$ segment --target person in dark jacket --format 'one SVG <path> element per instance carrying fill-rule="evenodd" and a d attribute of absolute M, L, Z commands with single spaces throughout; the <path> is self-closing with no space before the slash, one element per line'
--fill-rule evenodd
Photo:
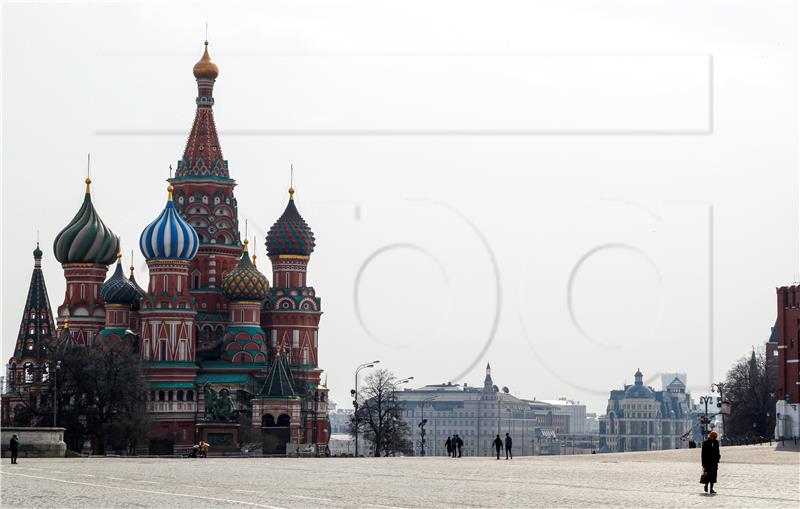
<path fill-rule="evenodd" d="M 20 441 L 17 435 L 15 433 L 10 440 L 9 447 L 11 454 L 11 463 L 16 465 L 18 454 Z"/>
<path fill-rule="evenodd" d="M 445 441 L 445 446 L 448 456 L 452 456 L 453 445 L 450 437 L 448 435 L 446 442 Z"/>
<path fill-rule="evenodd" d="M 503 446 L 502 440 L 498 434 L 492 444 L 495 448 L 496 450 L 497 460 L 501 459 L 500 458 L 500 453 Z"/>
<path fill-rule="evenodd" d="M 715 494 L 714 485 L 717 481 L 717 476 L 718 464 L 721 458 L 719 448 L 719 444 L 717 440 L 718 433 L 713 430 L 702 444 L 701 449 L 701 460 L 703 469 L 706 474 L 706 482 L 703 490 L 711 494 Z"/>
<path fill-rule="evenodd" d="M 458 458 L 462 457 L 462 448 L 464 443 L 460 436 L 456 434 L 456 438 L 457 456 Z"/>
<path fill-rule="evenodd" d="M 512 447 L 512 439 L 509 434 L 510 433 L 506 433 L 505 440 L 505 445 L 506 459 L 513 459 L 513 455 L 511 451 Z"/>

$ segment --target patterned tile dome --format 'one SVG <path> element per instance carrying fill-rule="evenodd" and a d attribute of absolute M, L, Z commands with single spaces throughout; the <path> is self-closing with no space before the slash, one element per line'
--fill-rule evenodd
<path fill-rule="evenodd" d="M 313 252 L 315 245 L 314 234 L 300 214 L 295 205 L 293 195 L 295 189 L 289 188 L 290 197 L 286 209 L 269 231 L 266 238 L 267 252 L 269 256 L 288 255 L 308 256 Z"/>
<path fill-rule="evenodd" d="M 108 280 L 101 287 L 100 293 L 105 303 L 112 304 L 131 304 L 142 297 L 137 288 L 124 274 L 121 262 L 121 255 L 118 255 L 116 270 Z"/>
<path fill-rule="evenodd" d="M 190 260 L 194 258 L 199 247 L 199 238 L 196 232 L 180 215 L 175 208 L 172 197 L 172 184 L 168 188 L 168 203 L 158 218 L 145 228 L 140 237 L 140 249 L 147 260 L 160 259 L 169 259 Z"/>
<path fill-rule="evenodd" d="M 245 246 L 238 266 L 233 270 L 223 279 L 222 286 L 223 291 L 227 299 L 231 301 L 263 301 L 266 297 L 269 290 L 269 283 L 267 279 L 256 267 L 252 262 L 248 254 L 247 245 L 248 241 L 245 238 Z"/>
<path fill-rule="evenodd" d="M 108 265 L 113 263 L 119 250 L 119 239 L 101 220 L 92 204 L 90 188 L 91 180 L 87 178 L 84 202 L 78 212 L 68 225 L 59 232 L 54 241 L 54 253 L 57 260 L 63 264 L 82 263 Z"/>

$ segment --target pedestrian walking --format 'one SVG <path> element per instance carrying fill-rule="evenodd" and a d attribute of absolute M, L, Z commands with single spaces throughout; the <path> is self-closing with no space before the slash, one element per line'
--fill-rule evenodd
<path fill-rule="evenodd" d="M 17 435 L 13 434 L 10 440 L 9 447 L 11 454 L 11 463 L 16 465 L 19 449 L 20 441 Z"/>
<path fill-rule="evenodd" d="M 448 456 L 452 456 L 452 449 L 453 445 L 450 436 L 448 436 L 445 443 L 445 446 Z"/>
<path fill-rule="evenodd" d="M 451 439 L 452 455 L 453 459 L 457 457 L 457 447 L 458 435 L 454 434 Z"/>
<path fill-rule="evenodd" d="M 460 436 L 456 435 L 456 441 L 457 439 L 456 447 L 457 445 L 458 458 L 462 458 L 462 448 L 464 444 L 464 443 Z"/>
<path fill-rule="evenodd" d="M 503 446 L 503 442 L 498 434 L 492 444 L 495 447 L 496 451 L 497 460 L 501 459 L 500 458 L 500 453 Z"/>
<path fill-rule="evenodd" d="M 512 448 L 512 439 L 509 434 L 510 433 L 506 433 L 505 440 L 505 444 L 506 460 L 511 459 L 513 459 Z"/>
<path fill-rule="evenodd" d="M 209 444 L 205 441 L 201 440 L 199 445 L 200 455 L 203 458 L 207 458 L 207 453 L 209 448 Z"/>
<path fill-rule="evenodd" d="M 701 450 L 701 461 L 703 469 L 704 483 L 704 491 L 715 495 L 714 485 L 717 481 L 718 464 L 721 458 L 717 437 L 718 435 L 716 431 L 712 431 L 706 440 L 702 443 Z"/>

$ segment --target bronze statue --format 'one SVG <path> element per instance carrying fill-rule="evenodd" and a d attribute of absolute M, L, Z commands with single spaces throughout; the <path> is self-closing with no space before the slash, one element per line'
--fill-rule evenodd
<path fill-rule="evenodd" d="M 204 417 L 206 421 L 212 421 L 235 422 L 238 418 L 238 411 L 235 404 L 230 395 L 229 389 L 223 387 L 219 392 L 215 391 L 211 388 L 210 384 L 206 383 L 203 388 L 205 400 L 205 412 Z"/>

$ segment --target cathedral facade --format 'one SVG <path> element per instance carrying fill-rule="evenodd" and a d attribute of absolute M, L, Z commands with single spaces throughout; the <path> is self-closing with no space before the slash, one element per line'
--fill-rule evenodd
<path fill-rule="evenodd" d="M 207 41 L 203 55 L 192 70 L 198 86 L 195 117 L 183 154 L 167 187 L 165 206 L 142 231 L 138 244 L 148 266 L 149 278 L 140 285 L 135 279 L 132 265 L 127 275 L 122 267 L 119 239 L 94 209 L 90 179 L 86 178 L 84 198 L 77 213 L 53 240 L 54 255 L 63 268 L 66 285 L 65 297 L 53 317 L 41 269 L 43 252 L 36 246 L 33 276 L 13 357 L 9 360 L 4 416 L 13 416 L 17 403 L 36 404 L 36 393 L 48 384 L 47 351 L 65 337 L 84 348 L 97 348 L 105 341 L 135 341 L 144 367 L 149 390 L 147 408 L 153 423 L 152 438 L 171 448 L 190 446 L 197 441 L 197 425 L 210 418 L 205 394 L 229 394 L 238 414 L 256 428 L 261 428 L 272 452 L 303 444 L 324 447 L 328 442 L 327 388 L 322 385 L 318 357 L 318 331 L 322 303 L 307 279 L 308 264 L 315 245 L 313 232 L 298 211 L 292 187 L 287 205 L 264 239 L 271 267 L 272 285 L 261 271 L 240 232 L 234 181 L 223 156 L 213 114 L 213 89 L 220 70 L 209 54 Z M 109 265 L 116 265 L 108 278 Z"/>

